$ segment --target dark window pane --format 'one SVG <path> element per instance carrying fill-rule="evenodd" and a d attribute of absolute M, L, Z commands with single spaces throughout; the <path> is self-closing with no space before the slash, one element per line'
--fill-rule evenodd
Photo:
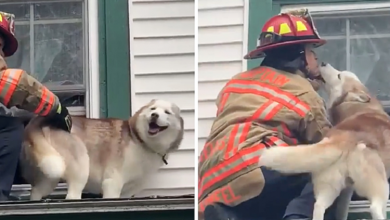
<path fill-rule="evenodd" d="M 320 36 L 344 36 L 346 32 L 346 21 L 345 19 L 337 18 L 318 18 L 314 17 L 314 23 L 318 31 Z"/>
<path fill-rule="evenodd" d="M 6 60 L 8 67 L 13 68 L 20 68 L 26 70 L 27 72 L 31 72 L 30 69 L 30 30 L 29 25 L 16 25 L 15 28 L 15 35 L 18 40 L 19 44 L 18 50 L 17 50 L 13 56 L 6 58 Z"/>
<path fill-rule="evenodd" d="M 346 68 L 346 40 L 342 39 L 344 40 L 328 40 L 328 42 L 324 45 L 316 49 L 315 50 L 315 51 L 320 62 L 323 61 L 329 63 L 334 67 L 341 70 L 345 70 Z M 321 95 L 320 96 L 327 100 L 327 96 L 325 92 L 326 91 L 321 90 L 317 92 Z"/>
<path fill-rule="evenodd" d="M 44 3 L 34 4 L 34 17 L 36 20 L 47 19 L 61 19 L 78 18 L 82 18 L 82 3 L 80 2 L 60 2 L 58 3 Z"/>
<path fill-rule="evenodd" d="M 390 33 L 390 16 L 379 16 L 369 17 L 361 16 L 363 17 L 351 18 L 350 19 L 350 31 L 351 35 L 368 34 L 377 34 Z"/>
<path fill-rule="evenodd" d="M 384 100 L 390 100 L 390 61 L 390 38 L 379 38 L 377 39 L 361 39 L 351 40 L 351 45 L 350 49 L 351 53 L 351 71 L 355 72 L 359 77 L 367 86 L 372 93 L 377 95 L 379 99 Z"/>
<path fill-rule="evenodd" d="M 83 63 L 84 59 L 83 54 L 84 47 L 83 42 L 83 32 L 81 23 L 73 23 L 71 24 L 59 24 L 39 25 L 35 25 L 35 41 L 34 45 L 35 53 L 35 69 L 34 74 L 41 82 L 56 82 L 69 81 L 75 84 L 83 84 Z"/>
<path fill-rule="evenodd" d="M 0 10 L 5 12 L 14 14 L 15 15 L 15 19 L 16 21 L 25 20 L 29 20 L 30 18 L 30 4 L 5 4 L 0 3 Z"/>
<path fill-rule="evenodd" d="M 328 40 L 328 42 L 324 45 L 316 49 L 315 50 L 320 61 L 324 61 L 328 63 L 329 63 L 336 68 L 341 70 L 345 70 L 346 68 L 346 51 L 347 53 L 346 46 L 346 40 L 342 39 L 343 40 Z"/>

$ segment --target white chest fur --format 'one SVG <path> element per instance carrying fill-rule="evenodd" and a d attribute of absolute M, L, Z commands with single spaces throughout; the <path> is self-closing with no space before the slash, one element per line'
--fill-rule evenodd
<path fill-rule="evenodd" d="M 122 170 L 122 174 L 124 185 L 122 192 L 123 197 L 126 197 L 131 194 L 138 193 L 143 188 L 150 176 L 156 173 L 160 167 L 162 167 L 164 164 L 161 156 L 155 153 L 148 149 L 144 146 L 131 142 L 128 148 L 126 148 L 124 156 L 124 161 Z"/>

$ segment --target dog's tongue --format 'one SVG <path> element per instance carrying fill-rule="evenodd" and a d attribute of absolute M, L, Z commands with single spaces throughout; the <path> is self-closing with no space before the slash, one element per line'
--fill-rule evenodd
<path fill-rule="evenodd" d="M 153 127 L 149 128 L 149 133 L 154 134 L 158 133 L 159 132 L 159 128 L 156 128 Z"/>
<path fill-rule="evenodd" d="M 149 133 L 152 134 L 156 134 L 160 131 L 160 127 L 155 123 L 153 122 L 149 124 Z"/>

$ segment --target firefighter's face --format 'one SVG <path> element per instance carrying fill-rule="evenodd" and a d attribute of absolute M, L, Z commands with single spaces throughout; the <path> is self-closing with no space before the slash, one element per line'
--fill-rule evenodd
<path fill-rule="evenodd" d="M 310 77 L 315 78 L 319 76 L 320 75 L 319 68 L 318 60 L 317 56 L 313 50 L 309 47 L 308 46 L 305 50 L 306 59 L 307 63 L 307 67 L 308 73 Z"/>

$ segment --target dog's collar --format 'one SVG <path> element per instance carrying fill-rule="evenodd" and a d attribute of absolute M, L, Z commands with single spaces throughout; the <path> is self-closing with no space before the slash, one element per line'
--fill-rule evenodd
<path fill-rule="evenodd" d="M 161 154 L 158 152 L 147 146 L 143 140 L 142 139 L 136 131 L 135 133 L 130 125 L 129 127 L 131 136 L 135 137 L 137 140 L 142 145 L 147 149 L 153 153 L 155 153 L 159 155 L 160 156 L 161 156 L 162 160 L 166 166 L 167 164 L 168 166 L 168 163 L 166 159 L 166 154 Z"/>

